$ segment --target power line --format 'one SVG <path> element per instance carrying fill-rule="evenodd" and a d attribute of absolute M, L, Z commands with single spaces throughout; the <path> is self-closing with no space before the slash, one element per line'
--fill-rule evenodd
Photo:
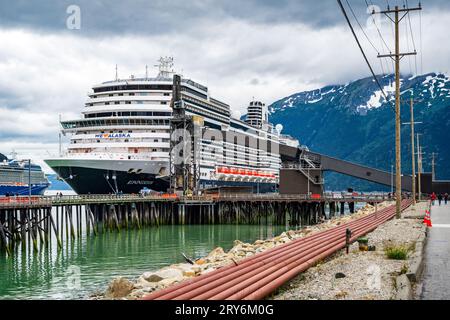
<path fill-rule="evenodd" d="M 365 53 L 355 32 L 346 12 L 344 7 L 342 4 L 341 0 L 337 0 L 338 3 L 353 35 L 363 56 L 365 61 L 369 68 L 375 81 L 380 89 L 387 102 L 388 103 L 392 105 L 390 101 L 388 100 L 387 96 L 384 91 L 384 90 L 379 82 Z"/>
<path fill-rule="evenodd" d="M 410 13 L 408 11 L 408 17 L 410 29 L 412 42 L 414 49 L 415 51 L 416 49 L 415 41 L 414 39 L 414 35 L 412 29 Z M 406 0 L 406 8 L 409 8 L 408 0 Z"/>
<path fill-rule="evenodd" d="M 414 38 L 414 32 L 413 34 L 411 19 L 410 14 L 408 11 L 407 14 L 408 18 L 407 25 L 409 21 L 409 29 L 410 31 L 413 48 L 415 52 L 417 51 L 416 48 L 416 46 Z M 415 72 L 416 76 L 418 74 L 417 63 L 417 57 L 415 54 L 414 58 Z M 409 7 L 408 0 L 405 0 L 407 10 Z"/>
<path fill-rule="evenodd" d="M 379 28 L 378 27 L 373 16 L 374 15 L 371 15 L 372 21 L 377 30 L 378 34 L 387 50 L 390 52 L 391 52 L 391 50 L 388 45 L 387 43 L 384 39 Z M 364 0 L 366 4 L 367 8 L 369 8 L 369 4 L 368 4 L 367 0 Z M 370 0 L 372 6 L 374 6 L 373 2 Z"/>
<path fill-rule="evenodd" d="M 347 5 L 349 8 L 352 14 L 360 29 L 364 35 L 367 40 L 378 55 L 380 52 L 375 46 L 368 36 L 364 30 L 357 17 L 353 9 L 348 0 L 346 0 Z M 385 74 L 383 64 L 381 60 L 380 61 L 380 65 L 382 74 Z"/>
<path fill-rule="evenodd" d="M 348 0 L 346 0 L 347 5 L 349 8 L 354 18 L 362 32 L 377 54 L 381 53 L 380 52 L 374 45 L 365 32 L 356 16 Z"/>
<path fill-rule="evenodd" d="M 373 15 L 371 13 L 371 18 L 374 25 L 375 26 L 380 39 L 381 47 L 384 54 L 385 52 L 383 47 L 383 43 L 389 53 L 391 53 L 392 52 L 387 43 L 382 35 L 382 34 L 376 23 Z M 394 63 L 391 59 L 391 62 L 392 72 L 394 72 Z M 368 0 L 364 0 L 368 9 L 369 9 L 369 5 L 367 1 Z M 370 0 L 371 5 L 374 6 L 372 0 Z M 386 70 L 388 67 L 387 68 L 388 62 L 386 62 Z M 383 61 L 383 59 L 380 59 L 380 61 Z"/>
<path fill-rule="evenodd" d="M 405 26 L 406 42 L 407 46 L 407 50 L 409 53 L 410 49 L 409 45 L 408 26 L 406 21 Z M 408 56 L 408 62 L 410 74 L 412 74 L 411 56 Z M 403 0 L 403 8 L 406 8 L 405 1 L 406 0 Z M 409 16 L 409 14 L 407 11 L 407 15 Z"/>
<path fill-rule="evenodd" d="M 420 10 L 419 13 L 419 27 L 420 45 L 419 43 L 420 47 L 420 73 L 423 74 L 423 57 L 422 40 L 422 15 Z M 420 7 L 420 3 L 419 1 L 419 5 Z"/>

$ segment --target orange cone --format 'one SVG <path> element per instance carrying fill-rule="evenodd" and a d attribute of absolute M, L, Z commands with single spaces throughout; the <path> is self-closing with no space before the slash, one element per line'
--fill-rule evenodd
<path fill-rule="evenodd" d="M 426 212 L 423 223 L 427 225 L 428 227 L 432 227 L 431 219 L 429 210 L 426 210 Z"/>

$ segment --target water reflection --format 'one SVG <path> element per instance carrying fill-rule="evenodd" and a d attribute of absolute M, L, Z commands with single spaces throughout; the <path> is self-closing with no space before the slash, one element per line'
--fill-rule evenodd
<path fill-rule="evenodd" d="M 73 299 L 84 298 L 96 291 L 105 289 L 111 278 L 115 276 L 123 276 L 134 278 L 146 271 L 154 270 L 170 264 L 183 261 L 181 252 L 185 253 L 190 257 L 196 258 L 207 255 L 215 246 L 221 246 L 226 250 L 231 248 L 235 239 L 247 242 L 252 242 L 257 239 L 263 239 L 277 235 L 285 230 L 285 226 L 257 225 L 190 225 L 188 226 L 162 226 L 158 228 L 147 228 L 140 230 L 123 230 L 119 233 L 115 232 L 105 232 L 96 236 L 84 234 L 74 240 L 63 238 L 63 250 L 57 250 L 57 245 L 54 238 L 48 246 L 40 245 L 39 252 L 34 252 L 32 247 L 22 248 L 19 244 L 12 257 L 6 258 L 3 254 L 0 258 L 0 299 Z M 74 280 L 78 277 L 77 270 L 79 270 L 79 287 Z"/>

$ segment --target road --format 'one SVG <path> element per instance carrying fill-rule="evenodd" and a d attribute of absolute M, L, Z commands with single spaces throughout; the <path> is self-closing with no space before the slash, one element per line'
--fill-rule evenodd
<path fill-rule="evenodd" d="M 437 200 L 431 211 L 432 229 L 430 227 L 425 256 L 425 267 L 422 279 L 422 289 L 420 295 L 420 299 L 429 300 L 437 300 L 450 299 L 450 202 L 445 206 L 443 201 L 440 207 L 438 204 Z"/>

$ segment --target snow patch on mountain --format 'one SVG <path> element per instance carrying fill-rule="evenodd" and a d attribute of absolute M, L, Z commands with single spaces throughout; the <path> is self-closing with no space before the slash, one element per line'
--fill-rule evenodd
<path fill-rule="evenodd" d="M 366 103 L 365 105 L 361 105 L 357 107 L 357 111 L 365 110 L 369 110 L 373 108 L 378 108 L 382 106 L 383 102 L 386 102 L 386 99 L 383 94 L 381 90 L 377 90 L 371 95 L 369 99 Z M 395 91 L 395 85 L 394 83 L 390 83 L 389 85 L 383 87 L 383 91 L 387 96 L 389 100 L 392 100 L 393 96 L 392 95 Z"/>
<path fill-rule="evenodd" d="M 284 98 L 274 103 L 269 106 L 269 113 L 273 114 L 277 112 L 282 112 L 290 108 L 315 107 L 325 107 L 331 106 L 342 109 L 347 109 L 348 112 L 362 115 L 366 115 L 370 110 L 375 110 L 387 106 L 389 101 L 392 103 L 395 99 L 395 83 L 393 74 L 389 74 L 377 77 L 382 87 L 387 96 L 387 100 L 373 78 L 369 77 L 357 80 L 340 85 L 331 85 L 315 90 L 300 92 Z M 428 73 L 430 74 L 407 76 L 400 79 L 401 95 L 407 97 L 413 95 L 417 98 L 425 101 L 429 100 L 444 99 L 450 97 L 450 80 L 448 76 L 442 73 Z M 434 104 L 430 102 L 430 106 Z"/>

